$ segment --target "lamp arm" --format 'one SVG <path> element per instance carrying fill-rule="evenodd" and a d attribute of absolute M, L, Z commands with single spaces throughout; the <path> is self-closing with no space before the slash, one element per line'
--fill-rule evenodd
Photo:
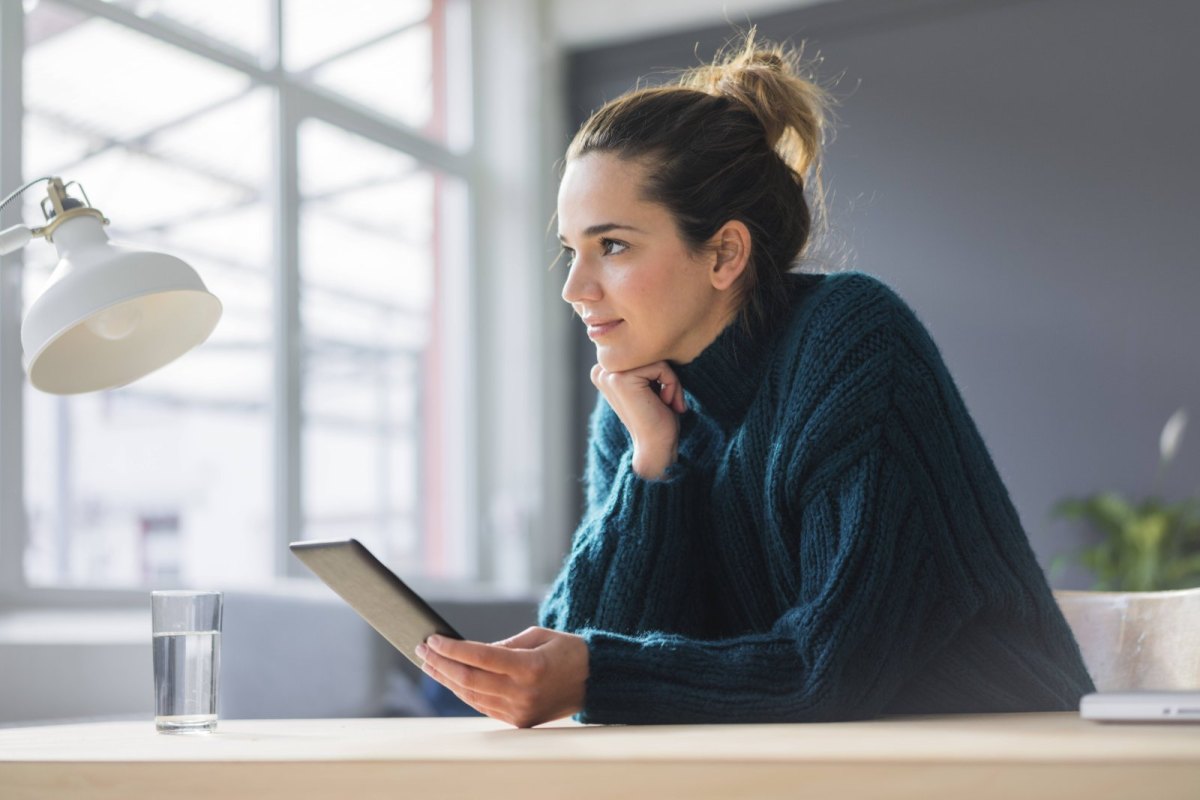
<path fill-rule="evenodd" d="M 54 180 L 53 176 L 44 176 L 30 182 L 19 188 L 0 201 L 0 212 L 2 212 L 5 206 L 26 190 L 43 181 L 50 181 Z"/>

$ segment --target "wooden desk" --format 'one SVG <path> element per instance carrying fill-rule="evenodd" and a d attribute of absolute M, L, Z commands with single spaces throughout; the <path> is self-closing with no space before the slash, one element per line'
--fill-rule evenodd
<path fill-rule="evenodd" d="M 518 798 L 668 797 L 993 798 L 1040 797 L 1194 799 L 1200 797 L 1200 725 L 1097 725 L 1069 712 L 976 716 L 899 717 L 864 723 L 664 726 L 584 726 L 565 720 L 532 729 L 517 729 L 484 717 L 317 720 L 224 720 L 210 737 L 156 735 L 151 721 L 29 727 L 0 730 L 0 796 L 7 800 L 34 798 L 250 798 L 266 800 L 314 797 L 375 798 L 513 797 Z"/>

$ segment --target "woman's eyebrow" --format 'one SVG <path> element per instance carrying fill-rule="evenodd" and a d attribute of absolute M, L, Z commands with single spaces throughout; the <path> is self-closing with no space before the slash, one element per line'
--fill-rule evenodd
<path fill-rule="evenodd" d="M 584 232 L 585 238 L 594 236 L 614 230 L 628 230 L 640 233 L 645 232 L 633 226 L 619 223 L 601 223 L 587 228 Z M 567 238 L 559 232 L 558 236 L 559 240 L 565 242 Z"/>

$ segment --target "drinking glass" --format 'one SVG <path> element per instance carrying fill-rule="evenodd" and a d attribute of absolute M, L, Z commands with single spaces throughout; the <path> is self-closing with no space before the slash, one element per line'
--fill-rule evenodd
<path fill-rule="evenodd" d="M 217 699 L 222 611 L 222 593 L 209 591 L 153 591 L 151 595 L 153 656 L 156 708 L 155 725 L 159 733 L 208 733 L 215 730 L 217 722 Z"/>

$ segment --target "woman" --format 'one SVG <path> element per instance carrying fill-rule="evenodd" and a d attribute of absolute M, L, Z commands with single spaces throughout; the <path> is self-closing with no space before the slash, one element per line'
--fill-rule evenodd
<path fill-rule="evenodd" d="M 521 727 L 572 715 L 581 722 L 621 723 L 830 721 L 868 718 L 883 714 L 1075 710 L 1081 695 L 1094 690 L 1078 648 L 1035 559 L 1010 498 L 935 344 L 911 309 L 881 281 L 865 273 L 810 274 L 788 271 L 810 249 L 822 206 L 818 160 L 828 99 L 823 90 L 797 75 L 793 54 L 755 45 L 752 29 L 739 53 L 684 75 L 678 86 L 637 90 L 609 103 L 587 121 L 570 144 L 558 199 L 559 232 L 570 264 L 562 295 L 587 326 L 598 356 L 590 377 L 600 392 L 591 418 L 586 470 L 586 511 L 562 570 L 539 610 L 539 626 L 497 644 L 430 640 L 425 670 L 477 710 Z M 814 172 L 813 215 L 804 195 L 804 177 Z"/>

